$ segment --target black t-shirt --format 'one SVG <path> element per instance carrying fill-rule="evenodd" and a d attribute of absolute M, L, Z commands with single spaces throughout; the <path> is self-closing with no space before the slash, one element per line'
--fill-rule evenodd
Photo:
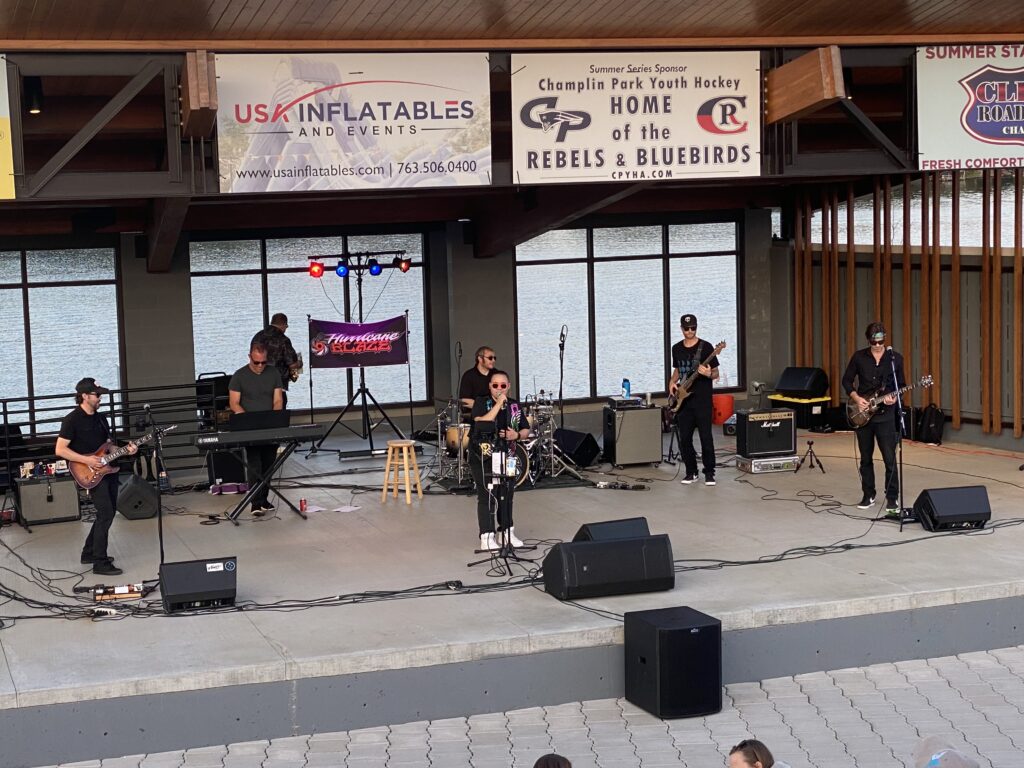
<path fill-rule="evenodd" d="M 679 370 L 679 384 L 691 374 L 696 371 L 700 364 L 714 352 L 714 345 L 702 339 L 698 339 L 698 343 L 691 347 L 686 347 L 683 341 L 678 342 L 672 346 L 672 367 Z M 683 404 L 700 405 L 710 404 L 713 392 L 713 382 L 711 378 L 698 374 L 691 388 L 691 394 Z M 707 364 L 713 369 L 719 367 L 717 356 L 713 356 Z"/>
<path fill-rule="evenodd" d="M 480 452 L 479 446 L 481 442 L 493 443 L 499 439 L 498 435 L 502 430 L 510 428 L 517 430 L 525 429 L 527 425 L 527 420 L 518 401 L 510 398 L 506 399 L 507 407 L 500 410 L 493 422 L 476 422 L 476 417 L 486 415 L 494 405 L 494 400 L 489 397 L 476 397 L 471 416 L 470 446 L 478 456 Z"/>
<path fill-rule="evenodd" d="M 76 407 L 63 418 L 58 436 L 67 439 L 71 450 L 81 454 L 86 455 L 94 453 L 110 439 L 110 431 L 105 417 L 98 412 L 90 415 L 82 407 Z"/>
<path fill-rule="evenodd" d="M 290 366 L 298 361 L 298 355 L 287 335 L 276 326 L 270 325 L 253 336 L 250 344 L 261 343 L 266 347 L 268 360 L 278 371 L 281 377 L 283 389 L 287 390 L 290 382 Z"/>
<path fill-rule="evenodd" d="M 892 361 L 887 351 L 877 363 L 869 348 L 858 349 L 852 356 L 842 379 L 842 384 L 847 394 L 855 391 L 863 397 L 869 398 L 880 392 L 887 393 L 905 386 L 904 367 L 903 357 L 900 353 L 892 351 Z M 876 419 L 889 410 L 888 406 L 882 405 L 873 418 Z M 896 381 L 893 381 L 893 367 L 895 367 Z M 856 379 L 856 388 L 853 386 Z"/>
<path fill-rule="evenodd" d="M 481 374 L 478 370 L 476 365 L 465 372 L 461 378 L 458 399 L 470 399 L 475 400 L 482 397 L 485 398 L 489 397 L 489 374 Z"/>

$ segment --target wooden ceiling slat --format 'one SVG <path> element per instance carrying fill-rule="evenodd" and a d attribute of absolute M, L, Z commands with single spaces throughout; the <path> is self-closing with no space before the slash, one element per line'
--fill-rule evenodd
<path fill-rule="evenodd" d="M 280 28 L 292 5 L 291 0 L 284 0 L 284 2 L 279 3 L 259 31 L 260 36 L 269 40 L 277 39 Z"/>
<path fill-rule="evenodd" d="M 254 25 L 253 22 L 257 15 L 263 10 L 264 6 L 271 4 L 272 0 L 249 0 L 241 9 L 227 28 L 226 33 L 229 36 L 243 30 L 253 29 Z"/>
<path fill-rule="evenodd" d="M 367 32 L 372 30 L 377 21 L 388 18 L 395 20 L 406 18 L 404 14 L 398 14 L 390 15 L 389 11 L 395 3 L 390 2 L 387 9 L 382 9 L 379 4 L 373 0 L 350 0 L 346 2 L 342 2 L 326 28 L 332 28 L 340 16 L 348 16 L 350 35 L 354 40 L 360 38 Z M 417 3 L 415 7 L 419 8 L 421 4 Z"/>
<path fill-rule="evenodd" d="M 275 13 L 286 0 L 264 0 L 260 7 L 253 16 L 249 26 L 255 36 L 262 37 L 266 36 L 265 28 L 268 23 Z"/>

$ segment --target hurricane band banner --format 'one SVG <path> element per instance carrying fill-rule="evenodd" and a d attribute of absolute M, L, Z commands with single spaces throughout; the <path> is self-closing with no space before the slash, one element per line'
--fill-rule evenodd
<path fill-rule="evenodd" d="M 372 323 L 351 323 L 311 319 L 309 323 L 311 366 L 315 368 L 342 368 L 371 367 L 407 363 L 409 354 L 406 316 L 402 315 Z"/>
<path fill-rule="evenodd" d="M 1024 167 L 1024 44 L 973 44 L 928 46 L 917 48 L 917 86 L 919 168 L 928 171 Z"/>
<path fill-rule="evenodd" d="M 491 180 L 490 74 L 486 53 L 323 54 L 281 53 L 216 55 L 216 69 L 219 106 L 217 115 L 219 169 L 222 193 L 245 193 L 380 189 L 396 187 L 444 187 L 488 185 Z"/>

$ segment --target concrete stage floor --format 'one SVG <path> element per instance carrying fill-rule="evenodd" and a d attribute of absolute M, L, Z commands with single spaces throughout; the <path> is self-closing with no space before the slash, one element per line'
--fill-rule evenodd
<path fill-rule="evenodd" d="M 549 652 L 622 645 L 622 612 L 685 604 L 721 619 L 727 632 L 1017 598 L 1024 593 L 1024 528 L 1011 523 L 1024 511 L 1020 455 L 948 443 L 938 448 L 907 442 L 904 457 L 907 506 L 922 489 L 981 484 L 987 486 L 995 526 L 969 535 L 931 535 L 914 523 L 900 533 L 895 523 L 870 520 L 883 510 L 856 510 L 860 494 L 853 433 L 799 436 L 801 452 L 809 437 L 828 471 L 747 475 L 731 466 L 732 439 L 718 435 L 718 485 L 680 485 L 676 466 L 627 466 L 615 478 L 588 471 L 589 479 L 646 483 L 648 491 L 561 488 L 516 494 L 516 531 L 522 538 L 545 541 L 536 556 L 557 540 L 570 540 L 581 523 L 644 515 L 654 533 L 669 533 L 680 569 L 674 591 L 588 600 L 581 604 L 607 615 L 564 604 L 533 587 L 470 594 L 445 590 L 438 596 L 279 612 L 270 611 L 116 620 L 20 620 L 0 631 L 0 715 L 44 711 L 49 705 L 430 667 Z M 341 461 L 326 451 L 310 458 L 292 457 L 285 475 L 307 486 L 283 492 L 327 509 L 353 504 L 358 510 L 313 512 L 304 521 L 282 505 L 267 519 L 204 525 L 205 515 L 226 513 L 237 499 L 190 491 L 165 497 L 165 545 L 167 561 L 237 556 L 239 600 L 267 604 L 460 581 L 467 585 L 501 584 L 503 578 L 486 565 L 468 568 L 476 542 L 475 499 L 436 491 L 408 507 L 402 498 L 380 503 L 383 458 Z M 45 599 L 43 590 L 25 580 L 26 568 L 7 548 L 53 579 L 84 570 L 84 576 L 53 582 L 69 595 L 74 584 L 102 581 L 76 562 L 87 524 L 70 522 L 0 530 L 0 581 L 10 589 Z M 112 529 L 111 553 L 125 572 L 117 584 L 156 578 L 158 561 L 156 520 L 130 521 L 119 516 Z M 0 607 L 2 617 L 39 613 L 10 602 Z M 370 485 L 376 492 L 314 486 L 321 483 Z M 820 556 L 807 556 L 842 541 L 851 547 Z M 768 562 L 717 568 L 716 563 L 761 560 Z M 516 706 L 503 701 L 477 712 Z M 107 754 L 128 754 L 120 743 Z M 215 745 L 240 737 L 226 733 Z M 787 550 L 792 557 L 770 563 Z"/>

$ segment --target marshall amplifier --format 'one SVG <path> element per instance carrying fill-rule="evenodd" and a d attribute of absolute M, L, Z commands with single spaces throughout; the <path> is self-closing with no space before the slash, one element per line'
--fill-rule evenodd
<path fill-rule="evenodd" d="M 770 409 L 766 410 L 743 411 L 737 412 L 737 454 L 745 458 L 753 458 L 792 455 L 796 453 L 795 413 L 792 409 Z"/>

